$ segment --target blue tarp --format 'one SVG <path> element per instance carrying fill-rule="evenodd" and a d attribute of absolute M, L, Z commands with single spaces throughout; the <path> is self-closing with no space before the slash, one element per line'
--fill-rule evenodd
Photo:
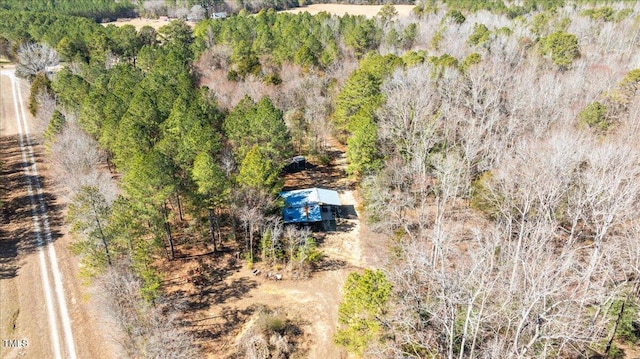
<path fill-rule="evenodd" d="M 283 214 L 285 223 L 293 223 L 316 222 L 322 221 L 321 206 L 325 205 L 334 206 L 340 206 L 340 201 L 337 191 L 317 188 L 305 189 L 281 192 L 280 195 L 284 200 Z"/>

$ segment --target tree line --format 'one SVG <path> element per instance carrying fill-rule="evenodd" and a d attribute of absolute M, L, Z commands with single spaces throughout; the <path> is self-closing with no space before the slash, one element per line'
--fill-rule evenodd
<path fill-rule="evenodd" d="M 19 11 L 35 12 L 52 13 L 90 18 L 99 21 L 106 19 L 113 21 L 118 18 L 127 17 L 133 17 L 135 14 L 135 6 L 130 0 L 121 1 L 99 0 L 67 0 L 45 1 L 33 1 L 5 0 L 0 5 L 0 9 L 21 12 Z"/>

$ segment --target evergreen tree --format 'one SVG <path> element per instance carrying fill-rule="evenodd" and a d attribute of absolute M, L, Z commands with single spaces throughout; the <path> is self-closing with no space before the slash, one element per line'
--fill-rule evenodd
<path fill-rule="evenodd" d="M 338 321 L 342 327 L 336 332 L 335 342 L 346 347 L 350 351 L 362 355 L 367 346 L 381 331 L 380 317 L 385 313 L 385 308 L 391 294 L 391 285 L 382 272 L 366 269 L 363 274 L 351 273 L 347 278 L 344 288 L 344 294 L 338 310 Z"/>
<path fill-rule="evenodd" d="M 237 179 L 239 185 L 256 190 L 265 189 L 272 193 L 276 193 L 280 191 L 282 187 L 278 182 L 279 173 L 282 166 L 278 166 L 277 164 L 270 160 L 268 156 L 264 153 L 258 145 L 254 145 L 245 157 L 240 166 L 240 170 Z"/>
<path fill-rule="evenodd" d="M 226 135 L 231 143 L 238 162 L 242 162 L 247 154 L 255 145 L 259 146 L 264 155 L 268 157 L 272 162 L 281 164 L 285 159 L 291 157 L 292 151 L 290 136 L 283 118 L 282 111 L 276 108 L 268 97 L 264 97 L 256 104 L 248 97 L 244 97 L 236 106 L 225 119 L 223 126 Z"/>
<path fill-rule="evenodd" d="M 30 92 L 29 103 L 28 107 L 30 112 L 32 116 L 36 116 L 38 108 L 38 96 L 42 93 L 51 93 L 51 82 L 45 73 L 41 72 L 35 75 L 35 77 L 31 85 Z"/>
<path fill-rule="evenodd" d="M 96 186 L 83 186 L 78 194 L 75 195 L 69 207 L 67 215 L 67 221 L 71 226 L 71 231 L 77 235 L 74 245 L 75 250 L 83 254 L 83 262 L 94 271 L 98 270 L 105 265 L 113 265 L 112 250 L 110 252 L 111 238 L 111 234 L 107 231 L 108 219 L 111 213 L 111 208 L 104 196 Z"/>

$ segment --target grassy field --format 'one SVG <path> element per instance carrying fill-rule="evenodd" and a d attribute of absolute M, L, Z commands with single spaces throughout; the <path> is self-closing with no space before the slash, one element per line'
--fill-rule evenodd
<path fill-rule="evenodd" d="M 114 22 L 101 23 L 104 27 L 110 24 L 113 24 L 117 26 L 132 25 L 138 30 L 144 26 L 150 26 L 157 30 L 161 27 L 169 23 L 169 19 L 166 17 L 161 17 L 157 19 L 140 18 L 124 19 L 120 19 Z M 192 26 L 195 24 L 192 22 L 186 22 Z"/>
<path fill-rule="evenodd" d="M 284 11 L 286 12 L 293 13 L 308 12 L 313 15 L 322 12 L 326 12 L 332 14 L 341 16 L 346 14 L 355 15 L 363 15 L 368 17 L 372 17 L 376 16 L 383 5 L 360 5 L 338 4 L 313 4 L 311 5 Z M 413 5 L 395 5 L 395 7 L 398 12 L 398 17 L 409 17 L 412 13 Z"/>
<path fill-rule="evenodd" d="M 297 13 L 308 12 L 313 15 L 317 14 L 321 12 L 326 12 L 335 15 L 342 16 L 346 14 L 355 15 L 363 15 L 368 17 L 372 17 L 376 16 L 383 5 L 360 5 L 338 4 L 314 4 L 284 11 L 290 13 Z M 137 29 L 147 25 L 157 29 L 168 23 L 168 17 L 161 17 L 157 19 L 138 18 L 128 19 L 120 19 L 114 22 L 103 23 L 102 25 L 106 26 L 110 24 L 121 26 L 129 24 L 134 26 Z M 395 5 L 399 18 L 407 18 L 411 16 L 414 5 Z M 195 24 L 191 22 L 186 22 L 192 25 Z"/>

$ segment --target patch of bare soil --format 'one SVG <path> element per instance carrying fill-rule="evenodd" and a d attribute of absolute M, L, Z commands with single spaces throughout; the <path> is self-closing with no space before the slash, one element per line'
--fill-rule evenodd
<path fill-rule="evenodd" d="M 195 261 L 180 263 L 174 260 L 175 268 L 181 267 L 186 269 L 185 275 L 172 278 L 165 283 L 165 289 L 169 292 L 172 299 L 183 304 L 186 310 L 184 320 L 186 327 L 194 333 L 207 358 L 231 358 L 236 357 L 242 334 L 251 326 L 252 320 L 262 308 L 268 308 L 279 313 L 301 330 L 296 337 L 289 336 L 288 341 L 294 346 L 295 358 L 342 358 L 345 353 L 333 344 L 333 335 L 337 321 L 337 308 L 341 298 L 341 289 L 348 274 L 353 268 L 344 260 L 327 259 L 309 279 L 294 280 L 288 272 L 263 266 L 259 263 L 252 268 L 248 268 L 243 261 L 236 260 L 232 251 L 214 256 L 209 254 Z M 275 273 L 281 276 L 280 280 L 275 280 Z M 259 270 L 258 275 L 254 274 L 254 270 Z"/>
<path fill-rule="evenodd" d="M 355 188 L 355 181 L 349 178 L 346 173 L 347 161 L 345 152 L 346 148 L 336 140 L 332 138 L 327 141 L 328 145 L 327 155 L 330 160 L 329 163 L 323 164 L 320 160 L 313 157 L 306 159 L 306 164 L 305 169 L 285 174 L 284 191 L 288 190 L 317 187 L 335 190 L 341 192 L 352 192 Z"/>

